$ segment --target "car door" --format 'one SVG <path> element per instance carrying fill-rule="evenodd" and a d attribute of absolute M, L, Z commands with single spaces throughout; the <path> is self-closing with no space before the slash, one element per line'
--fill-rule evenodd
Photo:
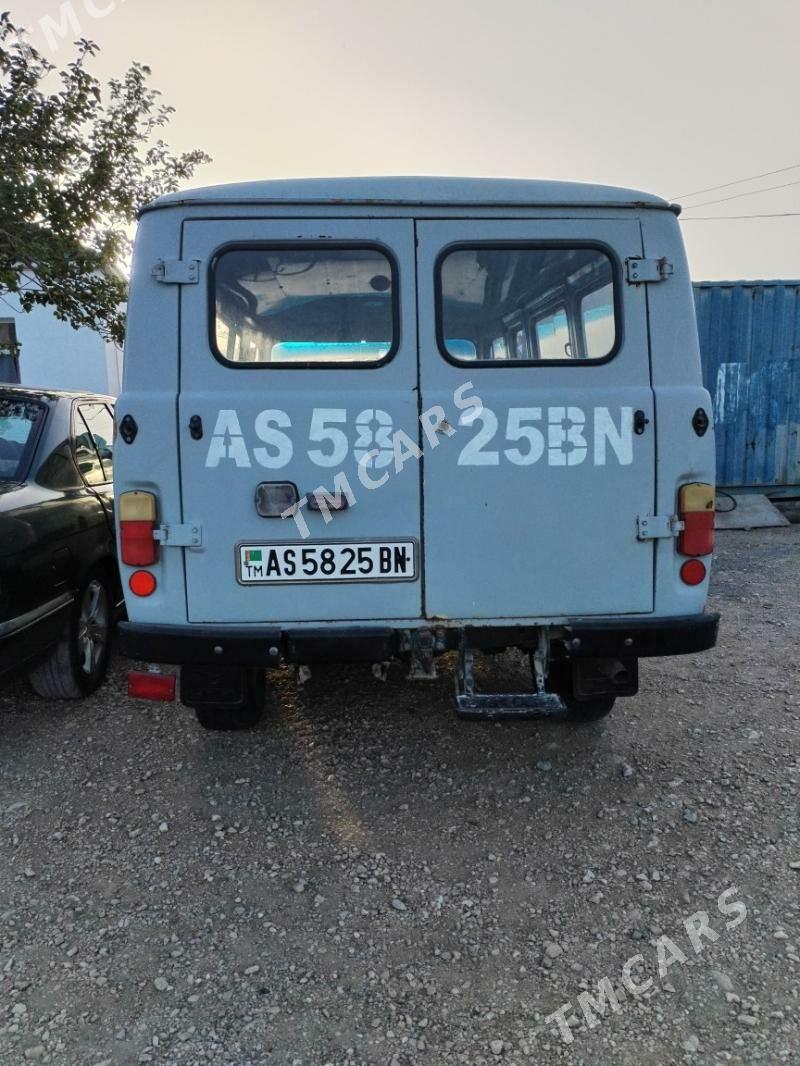
<path fill-rule="evenodd" d="M 423 406 L 451 407 L 453 396 L 468 383 L 480 402 L 462 410 L 458 421 L 424 451 L 424 530 L 427 616 L 466 619 L 511 619 L 647 612 L 653 609 L 654 544 L 637 540 L 637 516 L 655 513 L 655 426 L 649 360 L 645 287 L 625 284 L 623 266 L 626 256 L 642 256 L 640 228 L 636 219 L 587 219 L 419 222 L 418 231 L 420 365 Z"/>
<path fill-rule="evenodd" d="M 418 441 L 414 228 L 411 220 L 190 220 L 184 226 L 182 259 L 199 263 L 199 283 L 181 287 L 179 432 L 184 524 L 202 529 L 202 545 L 186 550 L 185 567 L 190 622 L 329 621 L 416 618 L 420 611 L 420 474 L 418 461 L 396 468 L 393 443 L 398 430 Z M 318 510 L 302 504 L 298 519 L 280 517 L 296 498 L 314 500 L 317 488 L 327 491 L 338 507 Z"/>

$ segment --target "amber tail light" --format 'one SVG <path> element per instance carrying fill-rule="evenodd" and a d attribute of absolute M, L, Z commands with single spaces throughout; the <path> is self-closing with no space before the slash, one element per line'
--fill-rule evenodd
<path fill-rule="evenodd" d="M 715 494 L 714 486 L 704 483 L 691 483 L 682 486 L 679 493 L 679 517 L 683 524 L 678 541 L 678 551 L 683 555 L 695 557 L 712 554 L 714 543 Z"/>
<path fill-rule="evenodd" d="M 120 533 L 120 559 L 126 565 L 139 567 L 151 565 L 158 560 L 158 543 L 153 536 L 156 525 L 156 499 L 153 494 L 139 491 L 122 493 L 118 501 Z"/>

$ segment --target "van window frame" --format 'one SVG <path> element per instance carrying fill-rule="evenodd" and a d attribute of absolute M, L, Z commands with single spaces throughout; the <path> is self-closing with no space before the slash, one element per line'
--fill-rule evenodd
<path fill-rule="evenodd" d="M 439 252 L 434 263 L 434 286 L 436 339 L 440 354 L 448 363 L 461 369 L 470 367 L 521 368 L 535 367 L 598 366 L 606 364 L 616 357 L 624 343 L 624 325 L 622 311 L 622 269 L 620 259 L 615 250 L 605 242 L 591 239 L 579 240 L 513 240 L 459 241 L 448 243 Z M 525 360 L 513 359 L 500 360 L 459 358 L 448 352 L 444 330 L 444 315 L 442 277 L 443 263 L 450 254 L 462 250 L 495 250 L 597 250 L 605 254 L 611 265 L 615 332 L 614 345 L 608 354 L 599 358 L 575 358 L 555 359 L 529 358 Z M 531 323 L 542 316 L 542 311 L 527 315 L 528 329 L 528 347 L 532 350 L 531 339 L 538 353 L 538 342 L 531 335 Z M 585 293 L 578 290 L 578 303 Z M 568 317 L 571 339 L 574 331 Z"/>
<path fill-rule="evenodd" d="M 384 366 L 393 360 L 401 346 L 400 273 L 397 258 L 393 250 L 381 241 L 335 240 L 300 240 L 270 241 L 258 240 L 229 242 L 216 248 L 209 261 L 207 275 L 209 345 L 214 358 L 225 367 L 240 370 L 269 370 L 273 371 L 294 370 L 334 371 L 351 369 L 374 370 Z M 391 303 L 392 323 L 392 342 L 388 352 L 381 359 L 368 362 L 355 360 L 344 360 L 340 362 L 306 360 L 293 362 L 249 362 L 228 360 L 220 351 L 217 342 L 216 268 L 220 258 L 231 251 L 250 250 L 278 251 L 299 249 L 336 251 L 351 250 L 374 250 L 382 254 L 389 264 L 392 281 Z"/>

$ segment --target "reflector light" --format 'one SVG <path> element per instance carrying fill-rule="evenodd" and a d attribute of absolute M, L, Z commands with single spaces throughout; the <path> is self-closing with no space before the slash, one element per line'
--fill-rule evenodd
<path fill-rule="evenodd" d="M 679 536 L 678 550 L 681 554 L 689 556 L 700 556 L 712 554 L 714 542 L 714 521 L 715 493 L 714 486 L 704 483 L 691 483 L 681 487 L 679 495 L 679 516 L 685 525 Z"/>
<path fill-rule="evenodd" d="M 128 675 L 128 695 L 134 698 L 168 702 L 175 701 L 176 681 L 175 676 L 144 672 L 130 671 Z"/>
<path fill-rule="evenodd" d="M 688 585 L 693 586 L 701 584 L 705 579 L 707 573 L 705 564 L 700 559 L 690 559 L 683 563 L 680 569 L 680 575 L 683 582 Z"/>
<path fill-rule="evenodd" d="M 120 556 L 123 564 L 133 566 L 148 566 L 154 564 L 158 557 L 158 545 L 153 536 L 156 520 L 156 497 L 148 492 L 133 491 L 121 494 L 118 501 L 118 509 L 120 520 Z"/>
<path fill-rule="evenodd" d="M 155 591 L 157 584 L 155 576 L 147 570 L 137 570 L 130 576 L 129 583 L 129 587 L 134 594 L 141 597 L 148 597 Z"/>

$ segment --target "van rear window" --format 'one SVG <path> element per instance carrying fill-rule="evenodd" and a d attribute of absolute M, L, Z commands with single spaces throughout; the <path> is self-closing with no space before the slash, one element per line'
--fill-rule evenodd
<path fill-rule="evenodd" d="M 440 347 L 449 360 L 459 363 L 543 364 L 602 361 L 610 357 L 616 349 L 619 329 L 614 265 L 609 255 L 597 247 L 496 246 L 455 247 L 440 259 L 437 280 Z"/>
<path fill-rule="evenodd" d="M 365 246 L 352 247 L 304 244 L 288 246 L 251 246 L 224 250 L 213 265 L 214 341 L 218 357 L 230 364 L 252 366 L 309 367 L 339 365 L 377 365 L 389 359 L 397 346 L 396 276 L 394 264 L 381 249 Z"/>

